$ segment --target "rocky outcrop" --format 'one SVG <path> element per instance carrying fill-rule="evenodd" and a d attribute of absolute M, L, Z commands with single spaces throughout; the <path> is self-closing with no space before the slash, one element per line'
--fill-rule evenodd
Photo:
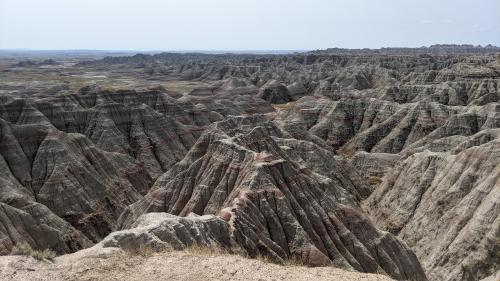
<path fill-rule="evenodd" d="M 197 216 L 192 214 L 186 217 L 179 217 L 166 213 L 149 213 L 140 217 L 131 225 L 130 229 L 114 232 L 101 241 L 97 246 L 105 248 L 110 247 L 115 247 L 130 251 L 139 251 L 142 247 L 146 247 L 155 251 L 176 250 L 180 250 L 190 247 L 205 247 L 221 250 L 219 251 L 229 250 L 232 246 L 231 241 L 229 225 L 219 217 L 207 215 L 203 216 Z"/>
<path fill-rule="evenodd" d="M 349 161 L 353 167 L 359 174 L 368 179 L 372 178 L 370 179 L 377 181 L 381 178 L 393 168 L 396 163 L 400 160 L 400 156 L 396 154 L 384 153 L 368 153 L 364 151 L 359 151 L 349 159 Z"/>
<path fill-rule="evenodd" d="M 153 90 L 140 93 L 133 91 L 110 92 L 94 88 L 89 88 L 76 95 L 66 95 L 36 99 L 24 98 L 7 99 L 0 106 L 0 165 L 2 186 L 0 190 L 0 201 L 3 211 L 1 253 L 8 253 L 14 244 L 26 242 L 36 249 L 50 248 L 62 254 L 81 249 L 99 241 L 117 228 L 116 222 L 124 208 L 142 198 L 148 191 L 154 179 L 182 159 L 206 126 L 212 122 L 223 118 L 226 108 L 234 113 L 241 113 L 243 109 L 225 104 L 215 107 L 211 105 L 195 105 L 188 101 L 178 101 L 163 93 Z"/>
<path fill-rule="evenodd" d="M 457 138 L 470 136 L 479 132 L 491 130 L 499 127 L 500 117 L 497 103 L 482 106 L 460 107 L 449 107 L 433 102 L 421 102 L 403 105 L 376 100 L 368 100 L 364 99 L 335 101 L 323 98 L 305 97 L 278 112 L 276 119 L 286 127 L 301 126 L 305 128 L 312 134 L 322 139 L 330 146 L 344 154 L 351 155 L 358 151 L 363 151 L 375 153 L 402 153 L 407 155 L 423 149 L 432 147 L 446 151 L 454 149 L 460 142 L 450 142 L 451 137 Z"/>
<path fill-rule="evenodd" d="M 281 84 L 276 81 L 270 81 L 263 86 L 258 95 L 261 98 L 267 101 L 272 104 L 279 104 L 286 103 L 292 101 L 292 97 L 287 87 Z"/>
<path fill-rule="evenodd" d="M 494 140 L 453 153 L 424 151 L 413 155 L 397 165 L 384 179 L 380 186 L 365 203 L 365 207 L 374 219 L 377 225 L 397 235 L 413 249 L 422 263 L 430 279 L 437 280 L 477 280 L 492 274 L 498 270 L 499 250 L 498 246 L 500 229 L 499 213 L 500 195 L 500 143 L 498 139 Z"/>
<path fill-rule="evenodd" d="M 183 160 L 156 181 L 148 195 L 132 205 L 121 217 L 122 227 L 130 228 L 140 215 L 150 212 L 163 212 L 183 216 L 193 213 L 200 215 L 217 215 L 229 224 L 232 240 L 249 256 L 265 255 L 277 261 L 288 259 L 301 259 L 313 265 L 327 265 L 332 264 L 365 272 L 383 271 L 397 279 L 426 280 L 425 276 L 416 258 L 406 246 L 389 234 L 376 229 L 362 213 L 358 205 L 359 199 L 367 195 L 367 189 L 359 189 L 339 167 L 330 175 L 323 165 L 310 168 L 297 162 L 300 158 L 305 165 L 312 160 L 289 146 L 279 146 L 287 134 L 261 116 L 245 117 L 237 117 L 213 124 L 197 142 Z M 338 165 L 333 157 L 325 165 L 334 167 Z M 314 146 L 313 142 L 301 145 Z M 291 142 L 295 147 L 302 144 Z M 294 151 L 289 155 L 286 150 Z M 310 153 L 316 152 L 309 148 Z"/>
<path fill-rule="evenodd" d="M 498 51 L 498 47 L 450 46 L 433 46 L 428 48 L 408 49 L 356 50 L 333 50 L 291 55 L 245 55 L 227 54 L 221 55 L 199 54 L 173 54 L 139 55 L 132 57 L 116 57 L 90 62 L 82 63 L 87 67 L 141 67 L 147 75 L 157 78 L 169 77 L 169 79 L 214 82 L 219 85 L 202 89 L 198 93 L 210 93 L 229 90 L 234 93 L 256 94 L 273 103 L 284 103 L 311 94 L 327 96 L 335 100 L 350 98 L 374 98 L 399 103 L 414 103 L 426 100 L 447 105 L 482 105 L 499 101 L 498 81 L 500 76 L 498 61 L 493 54 Z M 217 83 L 222 80 L 227 82 Z"/>
<path fill-rule="evenodd" d="M 60 254 L 73 252 L 93 245 L 93 243 L 79 231 L 57 216 L 46 207 L 44 205 L 27 201 L 23 207 L 18 203 L 13 205 L 18 206 L 18 208 L 4 203 L 0 203 L 0 238 L 2 242 L 0 245 L 0 254 L 5 255 L 10 253 L 13 246 L 19 243 L 27 243 L 31 245 L 33 249 L 38 250 L 51 249 Z"/>
<path fill-rule="evenodd" d="M 103 151 L 92 144 L 85 136 L 78 134 L 67 134 L 47 126 L 9 125 L 4 122 L 0 144 L 0 153 L 2 157 L 3 183 L 0 198 L 2 202 L 27 213 L 25 217 L 32 216 L 55 224 L 60 231 L 66 232 L 75 230 L 63 230 L 68 227 L 63 223 L 64 219 L 95 242 L 101 239 L 115 228 L 114 223 L 123 208 L 141 198 L 148 190 L 151 180 L 146 170 L 132 158 L 126 155 Z M 10 245 L 17 241 L 19 237 L 14 237 L 5 242 Z"/>

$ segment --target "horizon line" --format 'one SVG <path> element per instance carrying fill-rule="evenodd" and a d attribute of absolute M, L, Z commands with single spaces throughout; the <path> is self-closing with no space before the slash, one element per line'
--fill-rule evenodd
<path fill-rule="evenodd" d="M 468 46 L 480 48 L 484 48 L 489 47 L 498 48 L 500 47 L 493 44 L 477 44 L 463 43 L 459 44 L 449 43 L 437 43 L 435 44 L 416 46 L 385 46 L 373 48 L 374 47 L 336 47 L 338 46 L 322 48 L 291 49 L 281 48 L 251 49 L 110 49 L 102 48 L 104 49 L 96 48 L 45 48 L 0 48 L 0 51 L 17 51 L 26 52 L 30 51 L 34 52 L 53 51 L 89 51 L 112 52 L 244 52 L 248 51 L 259 52 L 273 51 L 300 52 L 332 49 L 355 50 L 379 50 L 388 48 L 401 49 L 410 49 L 429 48 L 433 46 Z"/>

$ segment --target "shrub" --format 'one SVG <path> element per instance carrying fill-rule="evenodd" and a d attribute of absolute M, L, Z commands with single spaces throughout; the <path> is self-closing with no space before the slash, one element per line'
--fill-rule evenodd
<path fill-rule="evenodd" d="M 209 247 L 201 245 L 195 243 L 185 248 L 184 251 L 192 254 L 201 255 L 206 255 L 215 256 L 227 254 L 231 254 L 225 249 L 213 247 Z"/>
<path fill-rule="evenodd" d="M 281 261 L 280 260 L 276 260 L 270 257 L 265 255 L 259 254 L 255 259 L 265 263 L 271 263 L 276 264 L 287 267 L 304 266 L 308 266 L 308 264 L 303 260 L 299 258 L 295 257 L 289 257 Z"/>
<path fill-rule="evenodd" d="M 373 187 L 376 187 L 382 183 L 382 178 L 377 176 L 368 176 L 367 180 L 369 184 Z"/>
<path fill-rule="evenodd" d="M 56 256 L 56 253 L 53 251 L 49 249 L 45 249 L 41 251 L 33 251 L 31 256 L 36 259 L 39 260 L 44 260 L 53 261 Z"/>
<path fill-rule="evenodd" d="M 53 261 L 56 256 L 55 252 L 49 249 L 41 250 L 35 250 L 28 244 L 24 242 L 20 242 L 15 245 L 14 246 L 11 251 L 11 255 L 17 255 L 30 256 L 38 260 L 44 261 L 48 260 L 49 261 Z"/>
<path fill-rule="evenodd" d="M 139 248 L 135 249 L 130 249 L 127 251 L 129 255 L 134 256 L 140 256 L 145 258 L 147 257 L 151 257 L 155 252 L 155 250 L 149 245 L 141 245 Z"/>
<path fill-rule="evenodd" d="M 20 242 L 20 243 L 15 244 L 11 250 L 11 255 L 23 255 L 30 256 L 33 251 L 33 250 L 30 245 L 24 242 Z"/>

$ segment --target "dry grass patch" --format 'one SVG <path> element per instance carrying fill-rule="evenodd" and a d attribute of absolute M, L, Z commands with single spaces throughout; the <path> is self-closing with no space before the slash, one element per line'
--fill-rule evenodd
<path fill-rule="evenodd" d="M 147 258 L 152 256 L 158 251 L 156 251 L 149 245 L 141 245 L 139 248 L 135 249 L 128 249 L 127 252 L 129 256 L 139 256 L 145 258 Z"/>
<path fill-rule="evenodd" d="M 285 262 L 281 264 L 284 266 L 290 267 L 303 266 L 311 266 L 307 264 L 301 259 L 293 258 L 289 258 L 283 261 Z"/>
<path fill-rule="evenodd" d="M 232 254 L 232 253 L 225 249 L 221 248 L 209 247 L 201 245 L 195 243 L 185 248 L 183 251 L 192 254 L 196 255 L 213 256 L 228 255 Z"/>
<path fill-rule="evenodd" d="M 303 260 L 298 258 L 290 257 L 282 261 L 276 260 L 268 256 L 260 255 L 258 255 L 255 259 L 262 262 L 276 264 L 287 267 L 307 266 L 309 266 Z"/>
<path fill-rule="evenodd" d="M 308 266 L 304 261 L 298 258 L 291 257 L 287 259 L 283 260 L 276 260 L 269 256 L 259 255 L 255 257 L 251 257 L 243 253 L 231 251 L 231 250 L 223 248 L 213 247 L 206 246 L 195 243 L 193 243 L 180 251 L 189 255 L 198 256 L 214 257 L 230 255 L 238 255 L 250 259 L 254 259 L 262 262 L 267 263 L 275 264 L 287 267 Z M 163 251 L 156 250 L 148 245 L 142 245 L 137 249 L 130 249 L 126 251 L 129 256 L 137 256 L 145 258 L 148 258 L 158 253 L 171 251 L 166 249 Z"/>
<path fill-rule="evenodd" d="M 276 111 L 281 110 L 285 110 L 290 108 L 295 105 L 295 101 L 291 101 L 293 102 L 290 102 L 282 104 L 271 104 L 271 105 Z"/>
<path fill-rule="evenodd" d="M 368 183 L 373 187 L 378 187 L 382 182 L 382 178 L 377 176 L 368 176 L 367 179 Z"/>
<path fill-rule="evenodd" d="M 225 249 L 213 247 L 209 247 L 197 244 L 193 244 L 181 250 L 183 252 L 194 255 L 207 256 L 213 256 L 230 255 L 234 253 L 232 253 Z M 126 252 L 131 256 L 152 257 L 155 253 L 159 253 L 169 251 L 168 249 L 162 250 L 155 249 L 148 245 L 142 245 L 136 249 L 128 249 Z"/>
<path fill-rule="evenodd" d="M 207 86 L 208 84 L 203 82 L 185 81 L 177 80 L 174 80 L 170 81 L 166 81 L 159 83 L 167 90 L 182 93 L 188 93 L 197 88 Z"/>
<path fill-rule="evenodd" d="M 24 242 L 20 242 L 22 243 L 18 243 L 12 248 L 11 253 L 11 255 L 17 255 L 30 256 L 38 260 L 43 261 L 53 261 L 56 256 L 55 252 L 49 249 L 39 250 L 35 250 L 28 244 Z"/>
<path fill-rule="evenodd" d="M 183 250 L 184 252 L 195 255 L 200 256 L 212 256 L 235 255 L 239 255 L 249 259 L 254 259 L 266 263 L 278 264 L 279 265 L 289 267 L 304 266 L 308 265 L 302 260 L 297 258 L 291 257 L 282 261 L 271 258 L 273 257 L 263 255 L 259 255 L 253 258 L 249 256 L 242 253 L 236 253 L 225 249 L 213 247 L 209 247 L 197 244 L 192 244 Z"/>

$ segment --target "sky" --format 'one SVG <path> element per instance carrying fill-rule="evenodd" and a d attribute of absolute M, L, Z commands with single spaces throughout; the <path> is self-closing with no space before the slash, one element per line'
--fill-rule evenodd
<path fill-rule="evenodd" d="M 49 50 L 80 49 L 107 50 L 163 50 L 167 51 L 194 50 L 312 50 L 333 47 L 352 48 L 417 47 L 443 43 L 484 45 L 489 44 L 500 46 L 500 0 L 0 0 L 0 49 L 23 48 Z"/>

